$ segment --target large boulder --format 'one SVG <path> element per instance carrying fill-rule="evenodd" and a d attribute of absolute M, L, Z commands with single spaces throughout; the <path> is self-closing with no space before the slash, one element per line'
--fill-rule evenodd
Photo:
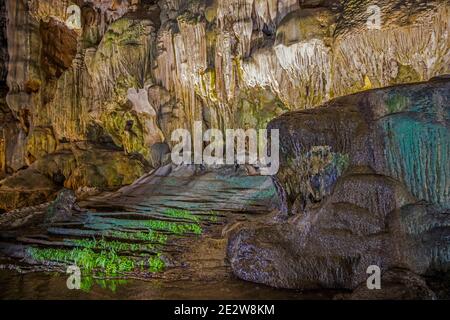
<path fill-rule="evenodd" d="M 0 182 L 0 210 L 5 211 L 9 211 L 17 208 L 28 207 L 44 203 L 50 201 L 55 197 L 58 187 L 52 180 L 34 169 L 28 169 L 20 171 L 12 176 L 7 178 Z"/>
<path fill-rule="evenodd" d="M 237 232 L 230 238 L 228 254 L 233 271 L 240 278 L 277 287 L 301 289 L 336 288 L 355 289 L 368 278 L 367 272 L 368 266 L 377 265 L 383 272 L 395 268 L 402 268 L 419 276 L 436 276 L 449 271 L 450 261 L 448 252 L 450 231 L 449 165 L 450 133 L 450 81 L 444 77 L 425 83 L 380 89 L 338 99 L 318 109 L 286 114 L 270 123 L 269 129 L 280 129 L 281 168 L 275 179 L 282 202 L 282 209 L 285 222 Z"/>
<path fill-rule="evenodd" d="M 19 208 L 37 205 L 53 200 L 56 196 L 56 192 L 64 187 L 82 193 L 86 189 L 96 193 L 118 189 L 123 186 L 131 184 L 150 170 L 147 162 L 137 155 L 127 155 L 123 150 L 107 148 L 86 143 L 61 145 L 58 150 L 36 161 L 29 167 L 7 178 L 0 182 L 0 209 L 7 211 Z"/>
<path fill-rule="evenodd" d="M 319 208 L 308 210 L 305 214 L 287 222 L 253 229 L 245 229 L 238 232 L 230 238 L 228 254 L 234 273 L 242 279 L 281 288 L 302 289 L 317 289 L 321 288 L 342 289 L 354 289 L 368 278 L 367 269 L 374 264 L 384 270 L 401 267 L 420 275 L 435 275 L 449 270 L 450 264 L 448 253 L 450 229 L 450 215 L 440 212 L 437 208 L 423 204 L 407 204 L 412 198 L 398 183 L 385 177 L 375 176 L 351 176 L 352 184 L 347 190 L 343 182 L 336 187 L 336 193 Z M 389 199 L 380 202 L 385 196 Z"/>
<path fill-rule="evenodd" d="M 320 108 L 298 112 L 287 113 L 271 122 L 267 128 L 280 130 L 281 168 L 275 179 L 285 200 L 285 213 L 292 213 L 292 207 L 296 202 L 305 205 L 312 202 L 319 202 L 333 191 L 332 187 L 347 168 L 368 167 L 376 174 L 388 176 L 400 181 L 417 199 L 438 205 L 445 209 L 450 209 L 450 195 L 448 186 L 450 182 L 450 163 L 448 159 L 450 155 L 450 111 L 449 107 L 450 93 L 450 82 L 445 76 L 425 83 L 392 87 L 357 94 L 336 99 Z"/>

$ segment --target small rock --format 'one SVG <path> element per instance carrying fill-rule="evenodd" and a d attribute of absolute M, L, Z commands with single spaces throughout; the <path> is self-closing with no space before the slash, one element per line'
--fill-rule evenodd
<path fill-rule="evenodd" d="M 80 212 L 81 210 L 76 203 L 77 199 L 74 192 L 72 190 L 64 189 L 58 194 L 56 200 L 48 207 L 45 219 L 45 223 L 50 224 L 57 222 L 68 221 L 72 217 L 75 212 Z"/>
<path fill-rule="evenodd" d="M 366 283 L 361 284 L 348 298 L 352 300 L 435 300 L 437 295 L 428 287 L 424 279 L 416 274 L 404 269 L 392 269 L 382 274 L 382 285 L 380 290 L 368 290 Z"/>

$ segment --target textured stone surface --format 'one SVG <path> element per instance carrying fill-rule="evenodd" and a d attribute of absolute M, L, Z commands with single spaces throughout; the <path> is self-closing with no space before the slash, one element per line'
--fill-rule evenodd
<path fill-rule="evenodd" d="M 429 288 L 424 279 L 406 270 L 398 269 L 394 269 L 388 271 L 382 275 L 383 283 L 381 290 L 368 290 L 366 283 L 357 288 L 347 299 L 358 300 L 436 300 L 437 298 L 435 293 Z"/>
<path fill-rule="evenodd" d="M 228 253 L 233 270 L 240 278 L 277 287 L 306 289 L 333 288 L 355 289 L 367 279 L 366 269 L 371 265 L 377 265 L 384 271 L 397 267 L 406 269 L 420 276 L 433 275 L 448 272 L 450 264 L 448 239 L 450 232 L 449 197 L 449 109 L 449 80 L 442 78 L 425 83 L 380 89 L 337 99 L 322 108 L 286 114 L 271 122 L 269 127 L 280 129 L 282 162 L 276 180 L 284 214 L 297 214 L 283 223 L 239 231 L 230 240 Z"/>
<path fill-rule="evenodd" d="M 77 199 L 74 192 L 72 190 L 64 189 L 59 192 L 56 199 L 51 203 L 47 209 L 45 219 L 45 223 L 50 225 L 54 223 L 70 220 L 73 214 L 80 212 L 80 209 L 76 203 Z"/>
<path fill-rule="evenodd" d="M 281 135 L 281 169 L 274 179 L 281 202 L 281 215 L 271 223 L 244 228 L 240 223 L 223 231 L 230 236 L 228 255 L 234 273 L 240 278 L 277 287 L 306 289 L 333 288 L 356 290 L 348 298 L 413 298 L 428 299 L 436 297 L 424 279 L 448 273 L 450 261 L 450 142 L 449 77 L 431 78 L 450 73 L 449 17 L 450 0 L 376 0 L 381 9 L 381 29 L 373 30 L 367 27 L 369 0 L 98 0 L 6 0 L 0 4 L 0 210 L 7 211 L 53 201 L 63 187 L 70 189 L 60 193 L 48 221 L 70 220 L 75 196 L 89 196 L 130 185 L 101 207 L 126 205 L 131 211 L 159 217 L 168 204 L 190 209 L 197 206 L 208 214 L 224 201 L 230 210 L 267 211 L 268 205 L 244 192 L 230 199 L 231 190 L 262 187 L 210 171 L 201 178 L 194 178 L 206 168 L 185 167 L 179 168 L 168 166 L 172 131 L 181 128 L 192 129 L 194 121 L 202 121 L 205 128 L 278 128 Z M 386 288 L 375 296 L 364 290 L 367 266 L 374 264 L 381 266 Z M 34 223 L 43 216 L 43 206 L 5 215 L 6 225 L 13 227 Z M 86 227 L 116 227 L 118 222 L 106 216 L 96 217 L 90 213 Z M 149 208 L 132 202 L 147 197 L 150 192 L 155 197 Z M 72 5 L 80 6 L 80 20 L 67 21 L 74 14 L 67 9 Z M 87 231 L 74 228 L 59 231 L 75 236 Z M 144 174 L 161 167 L 149 181 Z M 196 198 L 191 195 L 196 187 L 200 191 Z M 241 205 L 251 199 L 250 209 Z"/>
<path fill-rule="evenodd" d="M 382 30 L 368 30 L 365 23 L 368 16 L 365 1 L 224 0 L 178 1 L 100 1 L 12 0 L 5 3 L 5 16 L 0 19 L 6 27 L 7 44 L 3 35 L 1 57 L 3 79 L 8 69 L 7 83 L 9 90 L 3 119 L 2 175 L 12 174 L 56 152 L 61 144 L 85 141 L 123 150 L 126 155 L 138 158 L 150 166 L 158 166 L 161 162 L 152 145 L 165 144 L 172 147 L 170 138 L 173 129 L 192 128 L 194 121 L 203 121 L 205 128 L 264 128 L 269 121 L 287 111 L 315 107 L 330 99 L 370 88 L 423 80 L 448 72 L 449 60 L 448 31 L 449 1 L 405 1 L 379 1 L 383 17 Z M 329 172 L 326 180 L 319 183 L 326 192 L 346 165 L 346 155 L 317 149 L 311 152 L 309 161 L 338 162 L 337 172 Z M 69 22 L 73 13 L 68 8 L 78 4 L 81 26 Z M 134 176 L 123 178 L 110 176 L 110 180 L 129 182 Z M 321 191 L 315 190 L 313 198 L 319 200 Z M 414 177 L 405 177 L 413 187 Z M 94 170 L 87 164 L 84 173 Z M 426 195 L 438 199 L 442 194 Z M 80 185 L 71 180 L 66 185 Z"/>
<path fill-rule="evenodd" d="M 0 61 L 0 86 L 4 86 L 6 82 L 7 74 L 8 62 L 9 56 L 8 58 L 7 33 L 7 19 L 6 4 L 3 0 L 0 4 Z"/>
<path fill-rule="evenodd" d="M 0 209 L 4 211 L 9 211 L 17 208 L 28 207 L 47 202 L 53 198 L 58 189 L 58 188 L 53 182 L 53 181 L 37 171 L 32 169 L 26 169 L 28 170 L 23 170 L 0 182 Z"/>
<path fill-rule="evenodd" d="M 416 198 L 448 209 L 450 205 L 449 182 L 449 130 L 450 126 L 448 105 L 450 82 L 445 77 L 426 83 L 393 87 L 335 99 L 321 108 L 301 112 L 287 113 L 271 122 L 268 127 L 280 129 L 281 168 L 276 179 L 285 200 L 284 210 L 286 214 L 296 202 L 304 205 L 316 202 L 331 193 L 332 187 L 340 175 L 349 167 L 369 167 L 374 173 L 391 177 L 402 182 Z"/>

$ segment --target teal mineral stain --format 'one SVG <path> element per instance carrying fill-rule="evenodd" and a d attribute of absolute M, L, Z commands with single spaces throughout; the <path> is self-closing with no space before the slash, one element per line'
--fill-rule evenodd
<path fill-rule="evenodd" d="M 385 156 L 390 174 L 406 184 L 414 196 L 421 200 L 440 205 L 446 208 L 450 208 L 449 186 L 450 182 L 450 131 L 444 122 L 439 122 L 427 115 L 419 115 L 415 113 L 404 113 L 390 116 L 381 120 L 381 126 L 385 134 Z"/>

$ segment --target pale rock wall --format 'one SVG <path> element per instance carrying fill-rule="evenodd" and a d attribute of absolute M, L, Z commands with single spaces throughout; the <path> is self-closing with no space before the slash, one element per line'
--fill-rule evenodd
<path fill-rule="evenodd" d="M 309 108 L 316 106 L 332 98 L 368 89 L 400 83 L 428 80 L 433 76 L 449 72 L 449 41 L 448 34 L 449 1 L 434 1 L 419 5 L 409 0 L 401 6 L 399 1 L 379 1 L 383 18 L 381 30 L 369 30 L 366 26 L 368 4 L 355 1 L 342 1 L 340 6 L 317 6 L 332 3 L 306 1 L 307 8 L 300 8 L 296 1 L 270 1 L 233 0 L 229 1 L 209 1 L 203 5 L 201 0 L 187 6 L 183 1 L 171 2 L 163 6 L 162 15 L 163 26 L 158 33 L 158 51 L 156 55 L 155 82 L 173 94 L 182 107 L 190 123 L 201 118 L 205 108 L 216 118 L 210 121 L 218 127 L 237 125 L 238 121 L 233 116 L 242 100 L 251 97 L 261 89 L 268 90 L 290 110 Z M 264 126 L 268 121 L 263 121 L 259 126 Z M 256 110 L 261 102 L 256 101 Z"/>

